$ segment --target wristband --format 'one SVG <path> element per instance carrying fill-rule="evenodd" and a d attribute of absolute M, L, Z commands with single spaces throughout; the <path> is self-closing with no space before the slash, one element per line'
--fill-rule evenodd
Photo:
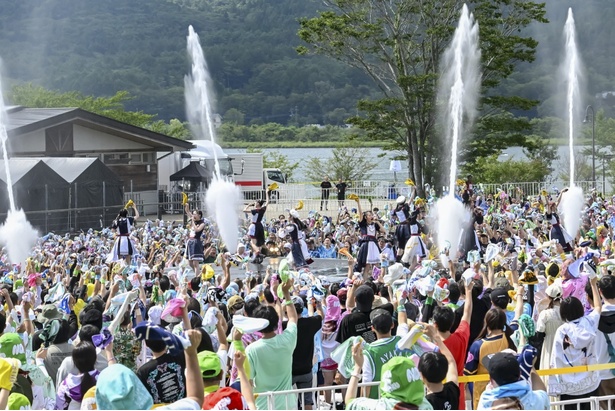
<path fill-rule="evenodd" d="M 434 299 L 431 297 L 427 297 L 426 300 L 425 304 L 428 305 L 434 304 L 433 303 Z"/>
<path fill-rule="evenodd" d="M 400 304 L 397 308 L 397 312 L 399 313 L 400 312 L 406 312 L 406 310 L 405 306 L 401 305 Z"/>
<path fill-rule="evenodd" d="M 351 373 L 350 378 L 354 377 L 358 379 L 359 380 L 361 379 L 361 375 L 357 374 L 352 374 Z"/>
<path fill-rule="evenodd" d="M 289 301 L 285 301 L 283 304 L 284 307 L 285 305 L 285 307 L 293 304 L 293 301 L 291 300 L 287 300 Z"/>

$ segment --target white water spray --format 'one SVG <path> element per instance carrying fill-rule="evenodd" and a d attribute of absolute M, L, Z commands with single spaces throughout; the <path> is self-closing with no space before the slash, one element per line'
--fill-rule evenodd
<path fill-rule="evenodd" d="M 36 242 L 38 236 L 37 232 L 27 220 L 23 209 L 16 210 L 14 198 L 7 145 L 8 136 L 7 131 L 8 117 L 2 93 L 2 81 L 0 76 L 0 139 L 2 144 L 7 190 L 10 206 L 5 222 L 0 228 L 0 243 L 6 246 L 10 262 L 17 264 L 19 263 L 24 264 L 32 248 Z"/>
<path fill-rule="evenodd" d="M 441 111 L 440 117 L 443 121 L 446 139 L 451 145 L 451 165 L 449 177 L 449 193 L 436 204 L 436 218 L 438 222 L 438 245 L 441 251 L 450 245 L 450 256 L 456 258 L 461 232 L 470 220 L 469 213 L 455 197 L 455 191 L 457 176 L 457 167 L 459 144 L 465 131 L 469 130 L 474 120 L 480 87 L 480 51 L 478 45 L 478 25 L 464 3 L 459 22 L 451 43 L 443 55 L 441 68 L 442 74 L 439 84 L 439 96 Z"/>
<path fill-rule="evenodd" d="M 204 139 L 208 137 L 215 146 L 215 129 L 213 123 L 213 119 L 210 95 L 211 79 L 198 34 L 194 30 L 190 25 L 187 40 L 187 49 L 192 61 L 192 67 L 191 74 L 185 76 L 185 93 L 187 117 L 193 133 L 196 139 Z M 229 250 L 234 250 L 238 241 L 238 223 L 237 212 L 241 199 L 241 195 L 237 186 L 221 176 L 217 155 L 214 148 L 214 178 L 206 193 L 206 205 L 209 212 L 213 215 L 223 240 Z"/>
<path fill-rule="evenodd" d="M 581 65 L 576 42 L 576 36 L 575 23 L 572 10 L 573 9 L 569 8 L 564 30 L 565 42 L 565 58 L 563 63 L 562 70 L 566 79 L 566 113 L 568 129 L 569 143 L 570 171 L 570 185 L 569 190 L 562 195 L 561 208 L 563 216 L 563 223 L 567 232 L 574 238 L 579 230 L 581 213 L 583 206 L 583 190 L 575 185 L 575 168 L 574 139 L 576 132 L 575 125 L 579 123 L 580 117 L 579 103 L 580 101 L 580 80 L 582 73 Z"/>

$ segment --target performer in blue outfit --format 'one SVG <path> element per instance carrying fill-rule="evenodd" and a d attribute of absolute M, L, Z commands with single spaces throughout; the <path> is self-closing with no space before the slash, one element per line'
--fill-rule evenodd
<path fill-rule="evenodd" d="M 199 268 L 200 262 L 204 260 L 204 249 L 202 239 L 201 239 L 205 225 L 203 218 L 202 211 L 198 210 L 190 211 L 188 203 L 185 203 L 185 211 L 189 218 L 190 229 L 189 238 L 186 245 L 186 256 L 189 262 L 190 267 L 194 270 L 195 274 L 200 272 Z"/>
<path fill-rule="evenodd" d="M 124 208 L 119 211 L 118 215 L 112 224 L 112 228 L 117 230 L 115 243 L 112 251 L 107 259 L 107 262 L 112 262 L 124 259 L 126 264 L 130 264 L 132 256 L 135 251 L 135 244 L 130 236 L 131 234 L 132 228 L 139 216 L 138 210 L 134 204 L 131 206 L 135 213 L 133 217 L 128 216 L 128 209 Z"/>

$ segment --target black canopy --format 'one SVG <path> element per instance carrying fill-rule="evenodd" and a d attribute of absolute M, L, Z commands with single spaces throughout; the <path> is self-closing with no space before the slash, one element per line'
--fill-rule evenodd
<path fill-rule="evenodd" d="M 170 176 L 170 181 L 193 180 L 205 183 L 210 182 L 213 176 L 213 173 L 201 165 L 197 162 L 190 162 L 188 166 Z"/>

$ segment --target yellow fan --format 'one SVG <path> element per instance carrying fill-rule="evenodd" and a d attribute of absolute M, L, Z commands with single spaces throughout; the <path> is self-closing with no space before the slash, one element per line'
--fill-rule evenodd
<path fill-rule="evenodd" d="M 186 205 L 188 202 L 188 195 L 186 193 L 182 192 L 182 205 Z"/>
<path fill-rule="evenodd" d="M 267 188 L 268 191 L 273 191 L 278 189 L 279 187 L 278 183 L 274 182 L 270 184 Z"/>
<path fill-rule="evenodd" d="M 409 178 L 405 180 L 405 184 L 409 186 L 415 186 L 415 184 L 413 180 Z"/>
<path fill-rule="evenodd" d="M 129 199 L 125 206 L 125 209 L 128 209 L 134 206 L 134 203 L 132 199 Z"/>
<path fill-rule="evenodd" d="M 548 195 L 547 190 L 543 189 L 540 193 L 541 195 L 546 197 Z"/>
<path fill-rule="evenodd" d="M 294 209 L 297 210 L 301 210 L 304 206 L 304 202 L 301 200 L 300 199 Z"/>
<path fill-rule="evenodd" d="M 349 194 L 347 196 L 348 199 L 358 201 L 359 199 L 358 195 L 357 195 L 353 193 Z"/>
<path fill-rule="evenodd" d="M 424 199 L 418 197 L 414 200 L 414 204 L 416 208 L 422 207 L 426 204 Z"/>
<path fill-rule="evenodd" d="M 348 248 L 344 247 L 340 249 L 339 250 L 339 254 L 348 257 L 352 257 L 351 253 L 348 250 Z"/>
<path fill-rule="evenodd" d="M 465 185 L 465 181 L 462 179 L 457 179 L 456 182 L 457 185 L 460 186 L 461 186 Z"/>

